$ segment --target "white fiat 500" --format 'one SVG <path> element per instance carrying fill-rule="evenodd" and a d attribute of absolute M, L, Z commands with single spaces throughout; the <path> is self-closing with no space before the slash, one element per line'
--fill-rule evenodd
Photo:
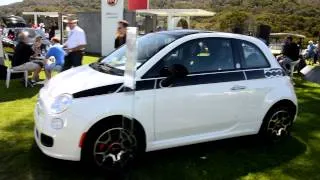
<path fill-rule="evenodd" d="M 297 113 L 297 100 L 291 80 L 284 72 L 266 45 L 261 41 L 253 37 L 234 34 L 188 30 L 175 30 L 148 34 L 138 39 L 138 52 L 136 78 L 136 88 L 134 93 L 123 86 L 126 60 L 126 46 L 123 46 L 98 62 L 69 70 L 54 77 L 40 92 L 39 99 L 35 109 L 35 139 L 42 152 L 49 156 L 60 159 L 78 161 L 83 160 L 102 168 L 123 167 L 140 152 L 151 151 L 240 136 L 259 134 L 266 140 L 278 140 L 288 135 Z"/>

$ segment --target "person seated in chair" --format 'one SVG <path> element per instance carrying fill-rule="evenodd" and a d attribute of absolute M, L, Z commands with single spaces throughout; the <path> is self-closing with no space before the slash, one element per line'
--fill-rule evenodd
<path fill-rule="evenodd" d="M 290 64 L 291 62 L 299 60 L 299 56 L 300 52 L 299 46 L 294 42 L 292 37 L 291 36 L 287 37 L 285 44 L 283 47 L 282 54 L 283 56 L 276 57 L 281 66 L 285 68 L 285 70 L 289 72 L 290 70 Z"/>
<path fill-rule="evenodd" d="M 56 71 L 60 72 L 62 69 L 63 68 L 65 55 L 66 55 L 62 45 L 61 46 L 60 41 L 57 37 L 53 37 L 51 40 L 52 44 L 53 44 L 49 49 L 47 54 L 46 55 L 45 71 L 47 80 L 51 79 L 51 74 L 53 70 Z"/>
<path fill-rule="evenodd" d="M 44 64 L 39 61 L 30 61 L 30 57 L 34 55 L 34 52 L 31 47 L 27 44 L 28 40 L 28 39 L 27 35 L 23 32 L 21 32 L 18 36 L 18 40 L 19 42 L 15 49 L 15 50 L 12 62 L 12 69 L 16 71 L 26 71 L 33 72 L 33 76 L 31 82 L 33 85 L 37 81 L 39 77 L 39 73 L 40 73 L 42 68 Z"/>

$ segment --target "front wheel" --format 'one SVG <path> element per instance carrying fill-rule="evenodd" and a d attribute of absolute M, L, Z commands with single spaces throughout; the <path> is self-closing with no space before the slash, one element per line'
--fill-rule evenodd
<path fill-rule="evenodd" d="M 88 163 L 92 164 L 102 170 L 115 171 L 123 170 L 125 168 L 134 160 L 137 154 L 138 148 L 137 139 L 133 132 L 123 127 L 111 125 L 112 126 L 102 126 L 95 129 L 92 133 L 88 135 L 85 145 L 83 155 L 83 159 Z"/>
<path fill-rule="evenodd" d="M 276 142 L 284 139 L 290 135 L 292 124 L 293 126 L 294 114 L 290 109 L 290 108 L 284 106 L 280 106 L 272 109 L 268 112 L 264 120 L 261 128 L 259 134 L 264 138 L 272 142 Z"/>

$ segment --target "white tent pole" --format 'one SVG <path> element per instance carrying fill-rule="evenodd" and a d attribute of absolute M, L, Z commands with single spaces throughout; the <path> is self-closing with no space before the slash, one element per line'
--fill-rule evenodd
<path fill-rule="evenodd" d="M 37 16 L 36 12 L 34 15 L 34 24 L 37 25 L 38 25 Z"/>
<path fill-rule="evenodd" d="M 173 28 L 173 21 L 172 23 L 173 19 L 173 16 L 172 15 L 168 15 L 167 22 L 167 30 L 172 30 Z"/>
<path fill-rule="evenodd" d="M 60 32 L 60 39 L 62 45 L 64 42 L 64 29 L 63 18 L 63 14 L 61 13 L 59 13 L 58 22 L 58 24 Z"/>

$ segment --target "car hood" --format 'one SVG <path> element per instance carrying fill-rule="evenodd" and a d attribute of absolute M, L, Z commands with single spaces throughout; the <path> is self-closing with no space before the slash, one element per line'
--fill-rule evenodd
<path fill-rule="evenodd" d="M 95 88 L 114 84 L 123 83 L 123 76 L 117 76 L 99 72 L 86 65 L 78 67 L 68 70 L 59 74 L 52 78 L 44 88 L 47 92 L 50 97 L 56 97 L 62 94 L 72 94 L 91 89 Z"/>

